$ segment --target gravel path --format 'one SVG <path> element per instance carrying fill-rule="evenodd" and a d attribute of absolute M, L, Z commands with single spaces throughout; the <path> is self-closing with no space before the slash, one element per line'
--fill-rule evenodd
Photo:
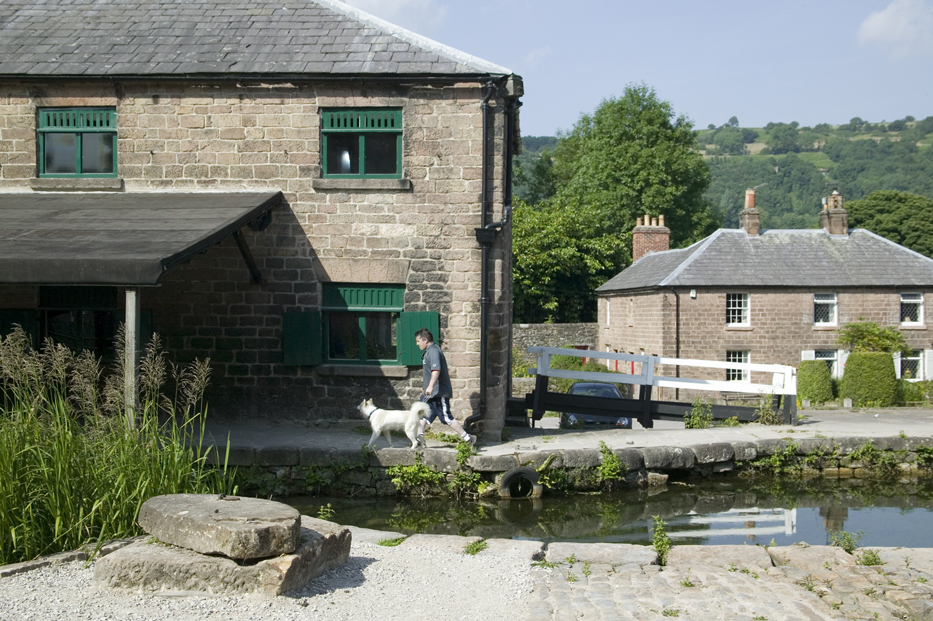
<path fill-rule="evenodd" d="M 68 620 L 101 619 L 190 621 L 206 619 L 275 621 L 321 619 L 330 621 L 351 620 L 503 620 L 516 621 L 527 617 L 525 600 L 533 585 L 531 560 L 527 552 L 508 546 L 493 546 L 475 556 L 413 542 L 390 548 L 367 542 L 353 543 L 349 563 L 316 579 L 302 589 L 274 598 L 256 596 L 214 597 L 181 593 L 153 595 L 117 593 L 99 590 L 92 585 L 93 567 L 74 562 L 51 566 L 0 579 L 0 620 Z"/>

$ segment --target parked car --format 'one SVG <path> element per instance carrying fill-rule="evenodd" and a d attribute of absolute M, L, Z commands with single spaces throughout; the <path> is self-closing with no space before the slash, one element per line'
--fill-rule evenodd
<path fill-rule="evenodd" d="M 580 428 L 587 424 L 598 424 L 613 425 L 618 428 L 632 429 L 632 421 L 631 417 L 619 417 L 614 421 L 610 417 L 578 413 L 562 413 L 560 423 L 560 428 Z M 572 385 L 567 394 L 619 399 L 624 398 L 617 385 L 598 382 L 579 382 Z"/>

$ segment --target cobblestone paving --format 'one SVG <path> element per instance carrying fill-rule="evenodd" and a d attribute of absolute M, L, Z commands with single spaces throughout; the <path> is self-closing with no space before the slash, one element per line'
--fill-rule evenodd
<path fill-rule="evenodd" d="M 891 559 L 884 566 L 832 565 L 828 561 L 818 570 L 810 571 L 791 566 L 752 569 L 732 564 L 725 566 L 661 567 L 653 565 L 589 563 L 573 558 L 547 566 L 539 562 L 533 571 L 534 589 L 528 600 L 528 619 L 561 621 L 634 619 L 647 620 L 673 618 L 699 621 L 722 620 L 726 621 L 868 620 L 933 619 L 933 591 L 928 550 L 914 552 L 924 558 L 922 570 Z"/>

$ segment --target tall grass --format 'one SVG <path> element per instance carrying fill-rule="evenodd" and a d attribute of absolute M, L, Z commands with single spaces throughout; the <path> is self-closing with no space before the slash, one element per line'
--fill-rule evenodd
<path fill-rule="evenodd" d="M 154 495 L 173 493 L 229 493 L 235 491 L 224 467 L 212 468 L 202 444 L 206 411 L 201 400 L 209 378 L 209 362 L 196 362 L 185 367 L 167 366 L 157 338 L 153 339 L 141 363 L 138 388 L 139 402 L 130 418 L 126 416 L 121 367 L 104 376 L 99 360 L 86 352 L 76 356 L 66 348 L 47 341 L 40 350 L 34 350 L 28 336 L 19 328 L 0 342 L 0 565 L 140 533 L 135 521 L 142 503 Z M 174 396 L 170 400 L 162 389 L 170 377 L 174 379 Z"/>

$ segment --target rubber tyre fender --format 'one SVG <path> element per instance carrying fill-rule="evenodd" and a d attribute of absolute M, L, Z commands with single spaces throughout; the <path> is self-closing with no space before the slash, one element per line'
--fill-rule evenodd
<path fill-rule="evenodd" d="M 504 499 L 519 498 L 539 498 L 542 494 L 543 488 L 539 482 L 539 474 L 535 469 L 528 467 L 516 467 L 502 474 L 499 480 L 499 497 Z M 518 492 L 521 487 L 529 489 L 527 494 L 513 496 L 513 491 Z M 522 480 L 528 481 L 526 486 L 520 486 Z"/>

